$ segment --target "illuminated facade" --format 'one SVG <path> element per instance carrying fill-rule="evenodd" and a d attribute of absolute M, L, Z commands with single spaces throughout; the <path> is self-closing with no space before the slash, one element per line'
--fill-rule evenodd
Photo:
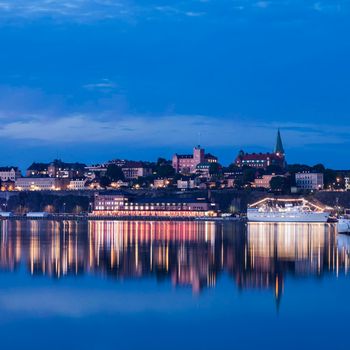
<path fill-rule="evenodd" d="M 264 175 L 260 177 L 255 179 L 254 183 L 254 187 L 259 188 L 264 188 L 269 189 L 270 187 L 270 182 L 273 177 L 275 177 L 275 174 L 271 174 L 273 175 Z"/>
<path fill-rule="evenodd" d="M 123 195 L 96 195 L 94 205 L 93 216 L 126 216 L 163 217 L 194 217 L 217 216 L 216 204 L 210 202 L 204 198 L 188 199 L 190 198 L 159 198 L 131 199 Z"/>
<path fill-rule="evenodd" d="M 3 182 L 10 181 L 14 181 L 18 178 L 22 176 L 21 173 L 21 172 L 18 167 L 0 167 L 0 180 Z"/>
<path fill-rule="evenodd" d="M 172 160 L 172 165 L 176 172 L 179 173 L 187 174 L 191 173 L 195 173 L 197 169 L 196 168 L 198 164 L 204 163 L 208 163 L 210 164 L 218 162 L 218 158 L 210 154 L 205 154 L 205 150 L 198 145 L 198 146 L 193 149 L 193 155 L 188 155 L 174 154 Z"/>
<path fill-rule="evenodd" d="M 324 177 L 322 173 L 314 173 L 305 172 L 301 173 L 296 173 L 295 175 L 295 179 L 297 188 L 305 190 L 319 190 L 323 189 L 324 185 Z"/>
<path fill-rule="evenodd" d="M 285 168 L 286 164 L 285 158 L 285 154 L 280 133 L 278 129 L 276 144 L 275 148 L 273 153 L 247 153 L 241 150 L 236 158 L 235 163 L 238 167 L 242 167 L 246 166 L 249 167 L 265 169 L 270 166 L 277 166 L 281 168 Z"/>
<path fill-rule="evenodd" d="M 146 166 L 143 162 L 127 161 L 126 161 L 124 165 L 120 166 L 126 180 L 130 180 L 137 179 L 140 177 L 146 177 L 151 175 L 152 173 L 152 169 L 148 166 Z"/>
<path fill-rule="evenodd" d="M 87 179 L 85 178 L 74 178 L 76 179 L 71 179 L 69 183 L 68 188 L 70 190 L 84 190 L 87 182 Z"/>
<path fill-rule="evenodd" d="M 16 179 L 15 185 L 16 189 L 20 191 L 34 191 L 55 190 L 62 190 L 67 188 L 68 183 L 68 179 L 62 179 L 47 177 L 25 177 Z"/>

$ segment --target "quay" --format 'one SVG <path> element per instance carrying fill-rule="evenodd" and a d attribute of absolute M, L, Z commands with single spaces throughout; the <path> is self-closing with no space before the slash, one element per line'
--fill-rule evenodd
<path fill-rule="evenodd" d="M 52 220 L 57 221 L 216 221 L 242 221 L 243 219 L 239 217 L 194 217 L 178 216 L 174 217 L 168 216 L 117 216 L 111 215 L 107 216 L 101 215 L 100 216 L 96 215 L 92 216 L 88 215 L 76 214 L 49 214 L 51 215 L 44 216 L 30 217 L 23 215 L 13 215 L 6 217 L 0 217 L 0 220 L 9 220 L 13 221 L 17 220 L 24 221 L 48 221 Z"/>

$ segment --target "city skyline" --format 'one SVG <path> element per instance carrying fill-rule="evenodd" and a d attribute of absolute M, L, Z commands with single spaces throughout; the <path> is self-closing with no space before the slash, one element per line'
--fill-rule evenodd
<path fill-rule="evenodd" d="M 289 2 L 285 1 L 199 1 L 179 2 L 168 0 L 151 2 L 78 0 L 60 1 L 17 0 L 1 2 L 0 8 L 2 53 L 0 57 L 1 74 L 0 101 L 2 165 L 17 164 L 22 168 L 33 161 L 46 161 L 56 158 L 98 163 L 111 158 L 147 159 L 154 160 L 159 156 L 170 158 L 173 153 L 185 151 L 196 143 L 200 131 L 202 145 L 218 156 L 225 165 L 231 162 L 239 149 L 264 152 L 271 151 L 271 142 L 277 128 L 281 128 L 289 161 L 311 164 L 322 163 L 334 168 L 347 168 L 347 149 L 350 144 L 348 136 L 350 125 L 347 89 L 350 73 L 347 63 L 350 51 L 347 41 L 349 5 L 346 1 Z"/>
<path fill-rule="evenodd" d="M 58 156 L 58 157 L 50 159 L 45 155 L 44 158 L 36 159 L 28 163 L 23 159 L 16 164 L 12 163 L 8 164 L 0 162 L 0 167 L 10 168 L 14 168 L 18 167 L 20 171 L 25 173 L 29 166 L 36 163 L 43 164 L 48 164 L 53 161 L 65 161 L 68 159 L 72 163 L 79 163 L 89 165 L 99 165 L 106 164 L 115 158 L 115 160 L 132 161 L 151 162 L 155 163 L 159 159 L 163 158 L 169 160 L 177 154 L 176 152 L 170 156 L 164 156 L 164 153 L 154 155 L 155 158 L 150 159 L 145 156 L 140 155 L 136 149 L 135 157 L 139 157 L 132 160 L 125 157 L 120 157 L 112 156 L 108 159 L 105 158 L 97 162 L 90 158 L 86 158 L 86 161 L 82 161 L 74 156 L 63 159 Z M 269 149 L 258 145 L 255 148 L 251 147 L 244 148 L 250 151 L 246 153 L 253 155 L 252 156 L 261 154 L 266 155 L 276 153 L 277 144 Z M 222 162 L 220 157 L 216 157 L 209 153 L 207 154 L 217 159 L 218 163 L 224 166 L 228 166 L 237 163 L 237 154 L 232 159 L 228 159 L 228 162 Z M 208 149 L 203 148 L 203 145 L 195 144 L 188 148 L 179 145 L 178 150 L 184 150 L 184 153 L 190 153 L 189 150 L 198 148 L 204 151 Z M 295 162 L 289 162 L 289 164 L 303 164 L 311 166 L 323 163 L 313 161 L 313 162 L 307 164 L 299 160 L 303 157 L 297 158 Z M 277 128 L 277 143 L 281 142 L 280 147 L 283 147 L 281 137 L 281 130 Z M 239 153 L 244 152 L 241 147 L 236 149 L 239 149 Z M 222 158 L 226 161 L 226 156 Z M 347 169 L 345 167 L 337 169 Z M 327 167 L 327 163 L 323 164 Z"/>

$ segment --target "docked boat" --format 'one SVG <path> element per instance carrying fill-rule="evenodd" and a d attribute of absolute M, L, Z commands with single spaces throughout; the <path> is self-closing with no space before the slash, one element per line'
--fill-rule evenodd
<path fill-rule="evenodd" d="M 248 221 L 257 222 L 317 222 L 324 223 L 328 221 L 330 214 L 330 208 L 324 208 L 302 198 L 298 199 L 266 198 L 249 206 L 247 213 Z"/>

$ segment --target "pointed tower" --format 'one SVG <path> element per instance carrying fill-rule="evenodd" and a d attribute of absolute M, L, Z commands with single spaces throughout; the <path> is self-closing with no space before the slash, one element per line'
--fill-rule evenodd
<path fill-rule="evenodd" d="M 276 144 L 274 153 L 278 155 L 279 156 L 283 156 L 285 155 L 285 151 L 284 150 L 280 133 L 280 130 L 278 129 Z"/>

